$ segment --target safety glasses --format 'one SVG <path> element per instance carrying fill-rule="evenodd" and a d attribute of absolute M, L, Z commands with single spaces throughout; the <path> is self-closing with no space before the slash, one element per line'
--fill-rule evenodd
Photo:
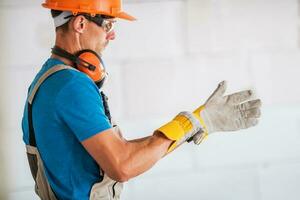
<path fill-rule="evenodd" d="M 104 19 L 103 23 L 102 24 L 103 29 L 108 33 L 112 31 L 113 29 L 114 31 L 114 23 L 117 21 L 115 20 L 110 19 L 108 20 Z"/>
<path fill-rule="evenodd" d="M 97 24 L 99 26 L 103 28 L 106 33 L 107 33 L 111 32 L 114 28 L 114 23 L 117 21 L 112 19 L 114 18 L 108 17 L 110 16 L 96 15 L 93 17 L 89 15 L 84 15 L 88 20 L 93 22 Z"/>
<path fill-rule="evenodd" d="M 107 33 L 111 32 L 114 28 L 114 24 L 116 21 L 117 20 L 113 20 L 113 18 L 109 16 L 101 15 L 98 14 L 93 17 L 91 15 L 85 14 L 81 14 L 79 15 L 83 15 L 86 19 L 95 23 L 99 26 L 103 28 L 106 33 Z M 74 17 L 74 15 L 70 15 L 65 17 L 64 18 L 64 19 L 68 19 L 69 18 Z"/>

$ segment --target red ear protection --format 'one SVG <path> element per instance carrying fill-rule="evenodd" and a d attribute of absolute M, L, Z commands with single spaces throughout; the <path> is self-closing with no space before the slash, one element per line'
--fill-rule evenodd
<path fill-rule="evenodd" d="M 102 86 L 107 75 L 105 68 L 105 67 L 101 58 L 97 53 L 91 50 L 84 50 L 80 51 L 74 55 L 57 46 L 56 46 L 52 49 L 52 53 L 57 55 L 68 59 L 72 61 L 77 69 L 82 72 L 88 75 L 95 83 L 98 86 L 99 90 Z"/>

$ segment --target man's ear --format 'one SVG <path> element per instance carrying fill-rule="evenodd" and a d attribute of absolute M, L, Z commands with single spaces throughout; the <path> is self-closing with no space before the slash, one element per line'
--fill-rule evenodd
<path fill-rule="evenodd" d="M 80 15 L 76 17 L 75 18 L 72 24 L 73 25 L 73 29 L 77 32 L 79 33 L 83 33 L 85 30 L 87 26 L 87 20 L 84 16 Z"/>

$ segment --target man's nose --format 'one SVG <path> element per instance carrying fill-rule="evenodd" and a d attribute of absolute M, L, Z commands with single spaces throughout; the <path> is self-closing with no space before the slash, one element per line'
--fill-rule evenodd
<path fill-rule="evenodd" d="M 116 36 L 115 31 L 113 30 L 111 31 L 108 33 L 107 32 L 106 40 L 114 40 Z"/>

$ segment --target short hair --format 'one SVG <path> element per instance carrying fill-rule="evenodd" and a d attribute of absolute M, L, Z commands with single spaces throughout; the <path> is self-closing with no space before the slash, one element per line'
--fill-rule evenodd
<path fill-rule="evenodd" d="M 68 26 L 70 19 L 69 21 L 62 25 L 58 27 L 57 26 L 55 30 L 57 30 L 55 31 L 62 30 L 63 32 L 67 32 L 68 30 Z M 57 10 L 55 10 L 51 9 L 51 14 L 52 18 L 54 18 L 60 15 L 63 11 Z"/>

